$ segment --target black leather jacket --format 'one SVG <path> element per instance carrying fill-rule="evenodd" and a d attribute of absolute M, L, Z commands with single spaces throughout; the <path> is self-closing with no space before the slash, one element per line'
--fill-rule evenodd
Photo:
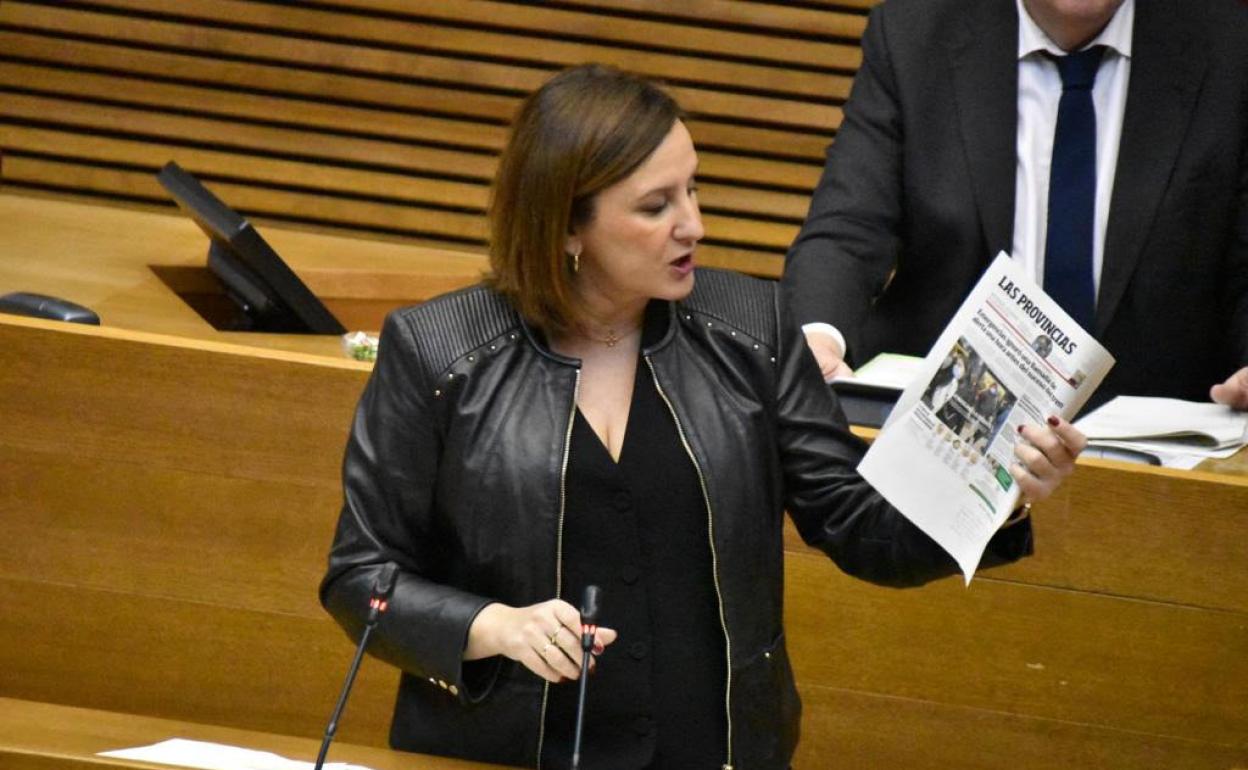
<path fill-rule="evenodd" d="M 383 563 L 397 563 L 401 575 L 371 650 L 404 671 L 391 732 L 394 748 L 516 765 L 540 766 L 546 696 L 543 681 L 511 660 L 461 661 L 469 627 L 479 609 L 493 600 L 519 607 L 555 597 L 560 587 L 563 481 L 580 364 L 550 351 L 501 296 L 477 286 L 390 315 L 383 331 L 377 365 L 358 407 L 344 461 L 345 502 L 320 595 L 326 608 L 356 639 L 361 631 L 371 586 Z M 795 326 L 783 319 L 775 284 L 722 271 L 698 270 L 694 292 L 684 301 L 670 304 L 666 333 L 642 354 L 702 480 L 726 649 L 728 746 L 722 763 L 743 770 L 787 768 L 797 740 L 800 706 L 785 648 L 782 624 L 782 517 L 787 509 L 805 541 L 825 551 L 848 573 L 882 585 L 913 585 L 957 571 L 951 559 L 891 507 L 854 471 L 865 446 L 852 434 Z M 1031 551 L 1030 527 L 1022 524 L 997 534 L 984 564 L 1014 559 Z"/>

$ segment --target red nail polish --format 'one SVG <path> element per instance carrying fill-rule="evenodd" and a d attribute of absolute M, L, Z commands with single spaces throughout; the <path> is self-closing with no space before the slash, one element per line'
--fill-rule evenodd
<path fill-rule="evenodd" d="M 1053 427 L 1057 427 L 1060 422 L 1059 418 L 1055 416 L 1049 416 L 1047 419 L 1048 424 Z"/>
<path fill-rule="evenodd" d="M 1020 424 L 1017 429 L 1018 433 L 1022 435 L 1023 431 L 1024 426 Z"/>

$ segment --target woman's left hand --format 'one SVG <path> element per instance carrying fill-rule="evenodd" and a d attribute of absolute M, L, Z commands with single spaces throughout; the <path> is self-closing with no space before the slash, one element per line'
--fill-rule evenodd
<path fill-rule="evenodd" d="M 1020 426 L 1019 431 L 1024 441 L 1018 442 L 1013 450 L 1018 461 L 1011 467 L 1011 472 L 1018 483 L 1022 494 L 1022 502 L 1030 504 L 1048 498 L 1075 469 L 1075 460 L 1087 445 L 1087 438 L 1080 430 L 1068 422 L 1057 417 L 1049 417 L 1046 424 Z"/>

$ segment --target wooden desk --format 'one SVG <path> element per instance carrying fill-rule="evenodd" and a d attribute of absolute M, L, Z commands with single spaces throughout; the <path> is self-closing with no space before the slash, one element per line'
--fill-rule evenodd
<path fill-rule="evenodd" d="M 968 589 L 949 579 L 912 592 L 879 589 L 849 579 L 804 545 L 790 527 L 787 536 L 786 624 L 800 689 L 807 707 L 797 767 L 818 767 L 820 756 L 834 757 L 846 767 L 967 768 L 1199 768 L 1211 770 L 1248 765 L 1248 507 L 1248 453 L 1242 452 L 1211 470 L 1183 471 L 1100 460 L 1084 460 L 1056 495 L 1034 509 L 1037 554 L 1012 566 L 981 573 Z"/>
<path fill-rule="evenodd" d="M 0 315 L 0 506 L 5 528 L 0 547 L 0 695 L 310 737 L 322 730 L 353 652 L 353 645 L 319 606 L 316 593 L 341 499 L 338 470 L 353 407 L 370 369 L 359 361 Z M 398 677 L 393 669 L 369 659 L 361 672 L 341 735 L 347 741 L 384 745 Z"/>
<path fill-rule="evenodd" d="M 192 288 L 212 285 L 205 269 L 208 238 L 185 216 L 77 203 L 41 197 L 0 194 L 0 293 L 27 291 L 62 297 L 98 312 L 103 326 L 341 358 L 340 342 L 335 336 L 218 332 L 162 281 L 153 267 L 161 268 L 175 285 Z M 487 267 L 482 255 L 380 241 L 340 237 L 264 226 L 260 233 L 349 330 L 377 330 L 388 310 L 475 282 Z"/>
<path fill-rule="evenodd" d="M 105 327 L 93 328 L 0 317 L 0 462 L 0 696 L 317 738 L 350 658 L 351 645 L 317 605 L 315 594 L 340 501 L 339 464 L 352 409 L 369 367 L 346 359 Z M 982 574 L 968 590 L 954 578 L 914 591 L 881 590 L 850 579 L 787 533 L 786 637 L 806 708 L 796 767 L 1061 770 L 1159 767 L 1221 770 L 1248 763 L 1248 467 L 1244 454 L 1214 469 L 1187 472 L 1090 460 L 1036 514 L 1037 554 L 1019 564 Z M 383 747 L 398 674 L 372 659 L 366 663 L 341 732 L 345 741 Z M 96 286 L 97 299 L 120 318 L 131 306 Z M 161 294 L 135 275 L 125 290 Z"/>
<path fill-rule="evenodd" d="M 99 752 L 150 745 L 173 737 L 204 741 L 275 753 L 290 760 L 314 762 L 319 750 L 319 740 L 88 709 L 0 697 L 0 766 L 6 770 L 76 770 L 104 767 L 141 769 L 166 766 L 137 761 L 96 756 Z M 483 770 L 497 766 L 336 742 L 330 748 L 326 762 L 347 762 L 378 770 Z"/>

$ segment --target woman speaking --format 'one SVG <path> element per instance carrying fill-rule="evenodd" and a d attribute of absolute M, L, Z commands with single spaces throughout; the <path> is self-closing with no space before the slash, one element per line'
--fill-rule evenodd
<path fill-rule="evenodd" d="M 524 101 L 501 159 L 491 204 L 491 274 L 485 283 L 392 313 L 385 322 L 377 363 L 355 415 L 343 465 L 345 500 L 320 595 L 329 612 L 358 639 L 375 576 L 387 564 L 398 565 L 399 579 L 371 651 L 403 671 L 391 732 L 394 748 L 514 765 L 566 768 L 571 755 L 581 630 L 576 602 L 586 584 L 602 586 L 603 603 L 582 753 L 585 768 L 787 768 L 797 741 L 800 706 L 786 652 L 782 622 L 782 522 L 786 510 L 806 542 L 823 550 L 847 573 L 881 585 L 913 586 L 957 571 L 953 561 L 873 490 L 854 470 L 865 448 L 853 434 L 771 282 L 695 266 L 702 229 L 696 190 L 697 155 L 677 104 L 645 79 L 588 64 L 559 74 Z M 1068 475 L 1085 440 L 1075 427 L 1028 425 L 1013 473 L 1028 500 L 1043 499 Z M 1031 523 L 1022 517 L 996 533 L 983 564 L 1003 563 L 1031 553 Z M 828 606 L 829 633 L 836 633 L 835 607 Z"/>

